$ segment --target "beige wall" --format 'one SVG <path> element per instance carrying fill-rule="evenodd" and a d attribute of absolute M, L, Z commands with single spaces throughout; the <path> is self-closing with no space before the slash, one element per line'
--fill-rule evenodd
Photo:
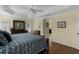
<path fill-rule="evenodd" d="M 40 30 L 42 32 L 39 34 L 43 35 L 43 20 L 41 19 L 37 19 L 33 20 L 34 22 L 33 23 L 34 25 L 33 30 Z"/>
<path fill-rule="evenodd" d="M 10 22 L 10 27 L 13 27 L 13 20 L 21 20 L 27 22 L 27 20 L 25 19 L 20 18 L 16 17 L 6 16 L 0 16 L 0 21 L 6 21 Z"/>
<path fill-rule="evenodd" d="M 73 11 L 68 11 L 56 14 L 48 18 L 47 19 L 50 25 L 49 25 L 52 30 L 52 34 L 49 34 L 47 31 L 49 30 L 45 28 L 45 22 L 42 20 L 35 20 L 34 25 L 34 29 L 39 29 L 39 25 L 41 28 L 40 27 L 41 30 L 43 35 L 45 35 L 49 37 L 50 41 L 52 41 L 66 45 L 72 47 L 79 49 L 79 47 L 77 47 L 75 46 L 79 44 L 78 42 L 77 44 L 75 37 L 76 39 L 75 35 L 76 37 L 76 19 L 79 15 L 79 13 L 78 15 L 79 11 L 77 10 L 71 10 Z M 66 21 L 66 28 L 57 28 L 57 22 L 60 21 Z M 77 41 L 79 41 L 78 39 Z"/>
<path fill-rule="evenodd" d="M 79 11 L 70 11 L 66 12 L 60 13 L 57 15 L 57 14 L 53 16 L 48 19 L 50 23 L 52 29 L 52 33 L 53 34 L 49 35 L 50 40 L 56 42 L 69 46 L 79 49 L 79 47 L 76 47 L 76 44 L 79 45 L 79 43 L 77 43 L 75 38 L 76 32 L 76 24 L 75 26 L 76 22 L 76 18 L 77 16 L 78 18 L 79 14 L 78 15 Z M 57 22 L 60 21 L 66 21 L 66 28 L 57 28 Z M 78 41 L 79 41 L 79 40 L 78 39 Z"/>
<path fill-rule="evenodd" d="M 43 34 L 43 35 L 48 34 L 45 36 L 49 35 L 48 36 L 50 40 L 51 41 L 52 41 L 66 45 L 72 47 L 79 49 L 79 47 L 77 47 L 75 46 L 79 44 L 78 42 L 77 44 L 75 37 L 76 39 L 75 35 L 76 37 L 76 19 L 79 15 L 79 13 L 78 15 L 79 11 L 77 10 L 71 10 L 73 11 L 68 11 L 56 14 L 46 19 L 49 21 L 50 27 L 52 30 L 52 34 L 50 34 L 47 32 L 48 30 L 49 29 L 45 30 L 46 29 L 45 26 L 45 21 L 44 24 L 42 20 L 35 20 L 34 25 L 35 23 L 34 28 L 35 29 L 39 29 L 39 24 L 41 26 L 41 30 Z M 60 21 L 66 21 L 66 28 L 57 28 L 57 22 Z M 77 41 L 79 41 L 78 39 Z"/>
<path fill-rule="evenodd" d="M 34 27 L 33 30 L 40 30 L 41 33 L 40 34 L 45 36 L 46 37 L 50 36 L 49 35 L 48 31 L 49 32 L 48 30 L 50 29 L 46 27 L 46 25 L 47 19 L 35 19 L 33 25 L 34 23 Z"/>

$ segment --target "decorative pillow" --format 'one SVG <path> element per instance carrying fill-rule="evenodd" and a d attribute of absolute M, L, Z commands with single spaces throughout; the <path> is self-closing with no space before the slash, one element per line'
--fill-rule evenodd
<path fill-rule="evenodd" d="M 12 40 L 12 39 L 9 33 L 5 31 L 0 31 L 0 33 L 4 35 L 4 36 L 7 40 L 9 42 L 13 41 Z"/>
<path fill-rule="evenodd" d="M 0 46 L 3 46 L 7 44 L 8 42 L 4 35 L 0 33 Z"/>
<path fill-rule="evenodd" d="M 11 42 L 12 40 L 11 36 L 8 32 L 4 31 L 3 35 L 7 38 L 8 42 Z"/>

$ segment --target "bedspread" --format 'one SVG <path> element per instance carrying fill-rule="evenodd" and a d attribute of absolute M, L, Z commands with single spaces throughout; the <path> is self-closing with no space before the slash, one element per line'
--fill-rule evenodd
<path fill-rule="evenodd" d="M 18 34 L 12 35 L 12 42 L 9 43 L 5 46 L 0 46 L 0 53 L 3 54 L 33 54 L 40 53 L 38 52 L 45 50 L 43 49 L 47 49 L 47 40 L 45 38 L 41 36 L 28 33 L 23 33 L 25 34 Z"/>

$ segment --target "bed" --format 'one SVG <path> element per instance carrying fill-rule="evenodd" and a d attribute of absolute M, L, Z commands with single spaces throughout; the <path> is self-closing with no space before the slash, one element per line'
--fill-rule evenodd
<path fill-rule="evenodd" d="M 36 54 L 41 52 L 45 50 L 46 54 L 47 53 L 48 47 L 48 39 L 44 38 L 43 36 L 31 34 L 29 33 L 25 33 L 21 34 L 15 34 L 11 35 L 12 41 L 5 46 L 0 46 L 0 54 Z"/>

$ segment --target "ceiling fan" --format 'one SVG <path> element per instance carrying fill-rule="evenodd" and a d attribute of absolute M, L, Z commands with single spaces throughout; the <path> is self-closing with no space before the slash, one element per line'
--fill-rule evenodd
<path fill-rule="evenodd" d="M 43 12 L 43 10 L 39 10 L 36 8 L 34 7 L 37 7 L 32 5 L 30 8 L 26 8 L 29 10 L 34 14 L 37 14 L 39 12 Z"/>
<path fill-rule="evenodd" d="M 35 14 L 38 12 L 42 12 L 42 10 L 36 10 L 32 8 L 30 10 Z"/>

